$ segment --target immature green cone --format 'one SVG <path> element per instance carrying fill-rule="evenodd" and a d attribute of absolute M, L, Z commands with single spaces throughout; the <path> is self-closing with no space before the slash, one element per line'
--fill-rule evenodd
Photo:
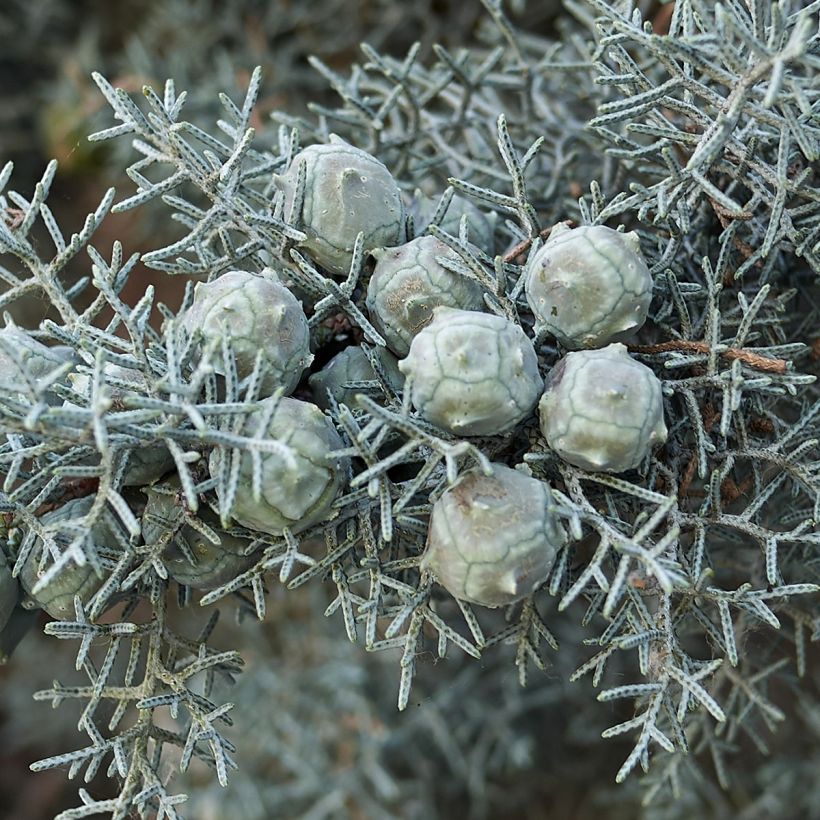
<path fill-rule="evenodd" d="M 130 449 L 127 466 L 123 475 L 123 486 L 139 487 L 147 485 L 159 479 L 174 467 L 174 460 L 168 449 L 162 444 L 141 444 Z M 146 379 L 140 371 L 107 362 L 103 368 L 103 377 L 106 383 L 106 394 L 114 409 L 124 409 L 123 401 L 129 396 L 147 395 Z M 89 399 L 91 395 L 92 383 L 91 375 L 84 372 L 74 373 L 68 375 L 68 380 L 74 390 Z M 75 406 L 65 401 L 64 406 L 69 407 Z M 133 385 L 133 389 L 129 389 L 122 384 Z"/>
<path fill-rule="evenodd" d="M 327 362 L 324 367 L 309 377 L 309 383 L 315 403 L 324 410 L 329 409 L 330 405 L 328 394 L 332 395 L 336 402 L 345 404 L 351 408 L 355 408 L 355 395 L 363 391 L 347 386 L 351 383 L 361 381 L 372 381 L 378 379 L 369 359 L 360 346 L 350 345 Z M 396 391 L 400 391 L 405 378 L 398 368 L 398 363 L 393 354 L 382 347 L 378 347 L 373 349 L 387 379 L 388 385 Z"/>
<path fill-rule="evenodd" d="M 281 398 L 263 434 L 266 439 L 275 439 L 286 448 L 285 452 L 261 452 L 261 497 L 253 498 L 253 458 L 249 452 L 243 453 L 240 464 L 239 485 L 230 515 L 242 526 L 281 536 L 286 527 L 297 533 L 330 517 L 333 503 L 346 478 L 348 462 L 346 458 L 330 457 L 329 452 L 343 448 L 342 441 L 329 419 L 316 405 L 290 398 Z M 258 410 L 246 417 L 244 435 L 258 435 L 259 418 L 264 411 L 264 401 Z M 219 452 L 213 451 L 209 463 L 211 476 L 219 473 Z"/>
<path fill-rule="evenodd" d="M 405 235 L 405 215 L 400 189 L 388 169 L 377 158 L 333 136 L 330 143 L 311 145 L 298 153 L 285 173 L 274 178 L 274 184 L 285 193 L 285 216 L 308 236 L 300 245 L 314 261 L 331 273 L 344 275 L 348 273 L 358 232 L 364 232 L 364 250 L 401 244 Z M 300 213 L 292 214 L 300 166 L 303 162 L 305 169 L 305 194 Z"/>
<path fill-rule="evenodd" d="M 520 326 L 500 316 L 445 307 L 435 308 L 433 321 L 414 338 L 408 356 L 399 363 L 399 368 L 411 381 L 411 402 L 424 418 L 448 431 L 461 436 L 494 435 L 507 432 L 531 413 L 543 388 L 533 345 Z"/>
<path fill-rule="evenodd" d="M 463 474 L 433 505 L 426 550 L 421 563 L 422 568 L 432 571 L 438 582 L 454 596 L 465 601 L 489 607 L 505 606 L 529 594 L 547 579 L 558 550 L 566 542 L 566 534 L 554 511 L 554 501 L 548 484 L 501 464 L 493 464 L 491 477 L 476 470 Z"/>
<path fill-rule="evenodd" d="M 229 332 L 239 377 L 244 378 L 252 373 L 257 354 L 261 351 L 265 369 L 261 384 L 263 395 L 269 395 L 279 386 L 288 394 L 296 388 L 304 370 L 312 361 L 308 324 L 302 307 L 290 291 L 278 279 L 273 269 L 266 269 L 261 276 L 242 271 L 231 271 L 208 283 L 199 283 L 195 289 L 194 302 L 184 315 L 183 322 L 188 333 L 200 332 L 208 340 Z"/>
<path fill-rule="evenodd" d="M 377 249 L 372 254 L 378 259 L 368 287 L 366 302 L 370 318 L 385 340 L 389 348 L 400 357 L 406 357 L 414 337 L 432 321 L 434 308 L 444 306 L 480 312 L 484 307 L 483 289 L 477 282 L 448 270 L 437 261 L 437 257 L 453 256 L 453 252 L 441 241 L 431 236 L 422 236 L 398 247 Z"/>
<path fill-rule="evenodd" d="M 89 561 L 82 566 L 69 562 L 56 577 L 36 593 L 31 592 L 41 577 L 38 573 L 42 542 L 38 540 L 21 569 L 20 584 L 29 597 L 23 604 L 29 608 L 40 607 L 57 620 L 75 620 L 74 596 L 79 595 L 82 602 L 86 605 L 102 584 L 102 579 L 97 576 Z M 40 520 L 43 525 L 51 524 L 63 520 L 80 519 L 88 513 L 93 505 L 95 496 L 91 495 L 69 500 L 59 508 L 43 515 Z M 91 529 L 90 535 L 95 544 L 111 547 L 114 543 L 110 529 L 103 522 L 97 522 Z"/>
<path fill-rule="evenodd" d="M 536 332 L 546 330 L 566 347 L 572 350 L 603 347 L 611 342 L 625 340 L 635 333 L 645 322 L 652 295 L 652 279 L 641 252 L 636 234 L 619 232 L 603 226 L 582 226 L 572 229 L 558 223 L 553 229 L 549 239 L 536 255 L 525 281 L 525 290 L 528 303 L 536 318 Z"/>
<path fill-rule="evenodd" d="M 6 385 L 17 385 L 22 386 L 26 384 L 25 374 L 18 363 L 19 359 L 27 374 L 38 384 L 41 380 L 61 366 L 69 362 L 76 362 L 77 358 L 73 350 L 64 346 L 47 346 L 32 337 L 27 331 L 11 324 L 0 329 L 0 390 Z M 51 389 L 45 391 L 44 398 L 47 404 L 57 406 L 63 402 Z"/>
<path fill-rule="evenodd" d="M 667 438 L 667 429 L 664 421 L 661 383 L 651 369 L 631 358 L 624 344 L 614 343 L 600 350 L 580 351 L 567 354 L 550 373 L 545 391 L 539 403 L 540 427 L 549 445 L 563 459 L 569 463 L 587 470 L 617 473 L 637 467 L 655 445 L 662 444 Z"/>
<path fill-rule="evenodd" d="M 218 517 L 206 505 L 201 505 L 196 516 L 219 537 L 219 543 L 214 543 L 204 534 L 183 520 L 179 495 L 159 490 L 180 489 L 179 478 L 175 476 L 164 484 L 163 488 L 154 487 L 146 489 L 147 501 L 141 522 L 143 537 L 146 544 L 155 544 L 170 531 L 175 535 L 168 540 L 163 559 L 170 576 L 179 583 L 197 589 L 207 590 L 216 588 L 248 569 L 257 561 L 256 553 L 246 554 L 251 542 L 247 539 L 234 536 L 221 529 Z M 183 542 L 190 555 L 178 544 L 179 540 Z"/>

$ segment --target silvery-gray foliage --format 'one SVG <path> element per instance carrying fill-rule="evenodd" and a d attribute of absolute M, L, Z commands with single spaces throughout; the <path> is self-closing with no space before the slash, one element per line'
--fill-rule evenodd
<path fill-rule="evenodd" d="M 219 649 L 209 640 L 222 604 L 264 617 L 271 585 L 327 584 L 334 596 L 326 612 L 368 650 L 393 650 L 400 658 L 399 708 L 407 706 L 418 656 L 429 648 L 443 658 L 451 648 L 477 658 L 506 643 L 522 684 L 531 667 L 546 668 L 545 648 L 579 662 L 572 681 L 590 675 L 603 702 L 627 700 L 635 709 L 602 734 L 630 740 L 617 782 L 642 767 L 645 799 L 674 813 L 693 800 L 691 781 L 731 788 L 743 737 L 765 749 L 762 734 L 787 720 L 773 693 L 779 685 L 805 691 L 811 642 L 820 636 L 817 605 L 820 502 L 816 436 L 820 406 L 810 373 L 820 255 L 820 204 L 816 184 L 820 4 L 677 1 L 666 34 L 655 33 L 630 0 L 569 2 L 558 40 L 550 43 L 514 28 L 498 0 L 483 0 L 487 17 L 479 47 L 420 60 L 417 46 L 400 60 L 363 45 L 364 62 L 344 75 L 314 62 L 341 99 L 340 107 L 315 106 L 309 119 L 276 111 L 277 139 L 260 138 L 253 116 L 264 78 L 255 71 L 243 99 L 220 98 L 224 113 L 214 126 L 184 120 L 186 95 L 170 79 L 160 91 L 146 87 L 141 101 L 95 74 L 115 121 L 90 139 L 129 138 L 138 158 L 127 168 L 134 192 L 109 192 L 70 237 L 58 225 L 48 204 L 56 163 L 29 194 L 11 189 L 12 165 L 0 172 L 0 307 L 36 293 L 52 305 L 56 317 L 27 332 L 34 341 L 74 353 L 35 371 L 22 347 L 3 347 L 13 367 L 1 375 L 3 548 L 17 576 L 34 559 L 43 572 L 31 595 L 78 567 L 90 567 L 101 583 L 91 599 L 74 598 L 74 614 L 46 625 L 46 634 L 76 642 L 79 685 L 56 683 L 35 696 L 52 703 L 79 700 L 85 745 L 34 764 L 35 769 L 63 766 L 88 780 L 105 768 L 117 782 L 116 797 L 98 800 L 85 791 L 63 820 L 94 815 L 182 817 L 184 799 L 165 775 L 168 759 L 186 771 L 195 757 L 211 766 L 223 786 L 234 764 L 231 704 L 217 698 L 244 665 L 238 651 Z M 524 286 L 551 226 L 563 220 L 635 230 L 655 284 L 647 322 L 628 350 L 662 380 L 668 441 L 637 470 L 615 476 L 571 466 L 549 448 L 532 417 L 505 435 L 460 439 L 412 411 L 409 389 L 396 389 L 371 349 L 385 344 L 363 304 L 371 268 L 363 234 L 351 238 L 347 269 L 323 270 L 299 218 L 309 179 L 295 159 L 304 144 L 329 144 L 332 132 L 379 159 L 409 197 L 418 188 L 439 200 L 427 230 L 453 252 L 439 263 L 482 287 L 486 312 L 534 337 Z M 242 502 L 260 497 L 266 460 L 288 457 L 288 442 L 265 433 L 280 396 L 267 394 L 265 355 L 240 372 L 230 334 L 199 340 L 180 318 L 193 302 L 192 286 L 178 311 L 156 302 L 152 287 L 132 305 L 121 294 L 140 263 L 168 274 L 211 282 L 227 271 L 282 266 L 314 298 L 307 322 L 318 349 L 362 339 L 376 378 L 363 381 L 357 404 L 328 402 L 339 448 L 325 454 L 346 466 L 335 500 L 306 528 L 248 529 L 231 520 L 241 486 Z M 468 470 L 491 472 L 491 461 L 523 466 L 549 485 L 568 537 L 544 586 L 499 614 L 450 597 L 420 565 L 432 504 Z M 169 604 L 194 601 L 192 590 L 172 583 L 174 529 L 188 525 L 215 544 L 206 509 L 256 557 L 197 600 L 209 617 L 171 618 Z M 145 495 L 125 485 L 130 461 L 151 446 L 171 455 L 181 518 L 158 537 L 144 538 Z M 156 209 L 180 226 L 176 240 L 141 256 L 95 247 L 95 234 L 110 210 Z M 468 218 L 454 234 L 442 229 L 453 192 L 496 214 L 494 258 L 471 240 Z M 559 601 L 550 621 L 579 620 L 585 638 L 560 648 L 546 611 L 551 597 Z M 538 369 L 546 375 L 563 352 L 553 338 L 538 339 Z M 88 499 L 80 517 L 47 517 L 76 498 Z M 83 253 L 87 276 L 69 280 L 65 267 Z M 290 206 L 275 179 L 291 168 Z M 803 692 L 799 708 L 816 722 L 816 704 Z M 81 392 L 68 377 L 71 370 L 86 378 Z"/>

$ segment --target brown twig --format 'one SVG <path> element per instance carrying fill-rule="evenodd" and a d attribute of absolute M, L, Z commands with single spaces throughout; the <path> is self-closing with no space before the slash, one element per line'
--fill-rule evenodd
<path fill-rule="evenodd" d="M 727 208 L 719 202 L 709 196 L 709 201 L 724 229 L 734 220 L 749 221 L 754 217 L 753 213 L 747 211 L 735 212 Z"/>
<path fill-rule="evenodd" d="M 738 485 L 731 477 L 727 477 L 721 484 L 721 494 L 727 503 L 732 503 L 748 493 L 752 486 L 753 482 L 752 476 L 748 476 Z"/>
<path fill-rule="evenodd" d="M 738 359 L 757 369 L 768 372 L 781 374 L 787 372 L 788 362 L 782 359 L 773 359 L 765 357 L 750 350 L 741 348 L 728 348 L 719 354 L 733 360 Z M 629 350 L 633 352 L 650 354 L 674 351 L 709 353 L 710 347 L 705 341 L 673 340 L 652 345 L 628 345 Z"/>
<path fill-rule="evenodd" d="M 774 424 L 770 419 L 759 416 L 753 416 L 748 422 L 748 426 L 751 431 L 763 435 L 772 435 L 774 432 Z"/>
<path fill-rule="evenodd" d="M 735 213 L 727 209 L 720 203 L 710 197 L 709 201 L 723 229 L 726 230 L 730 223 L 735 220 L 747 221 L 753 219 L 753 214 L 748 212 Z M 743 255 L 745 259 L 749 259 L 754 253 L 754 249 L 738 237 L 734 237 L 733 242 L 734 247 Z M 727 270 L 724 276 L 724 286 L 730 286 L 734 280 L 734 275 L 731 271 Z M 762 261 L 758 259 L 754 266 L 761 267 Z"/>
<path fill-rule="evenodd" d="M 11 230 L 15 230 L 23 223 L 25 216 L 25 211 L 17 208 L 7 207 L 2 214 L 4 220 Z"/>
<path fill-rule="evenodd" d="M 505 263 L 512 262 L 524 253 L 531 247 L 533 239 L 527 238 L 516 245 L 502 257 Z M 543 229 L 538 236 L 543 240 L 546 240 L 555 226 Z M 564 224 L 570 227 L 574 224 L 572 220 L 565 220 L 559 224 Z"/>
<path fill-rule="evenodd" d="M 690 487 L 695 475 L 698 460 L 696 453 L 690 459 L 682 475 L 678 494 L 679 500 L 688 497 L 690 493 Z"/>

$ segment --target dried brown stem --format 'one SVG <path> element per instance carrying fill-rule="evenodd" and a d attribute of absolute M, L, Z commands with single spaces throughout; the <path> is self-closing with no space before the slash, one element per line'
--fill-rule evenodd
<path fill-rule="evenodd" d="M 516 245 L 502 257 L 505 263 L 514 262 L 517 258 L 523 254 L 531 247 L 533 239 L 527 238 Z M 554 226 L 543 229 L 538 236 L 545 241 L 549 236 Z M 571 227 L 573 224 L 572 220 L 565 220 L 561 223 Z"/>
<path fill-rule="evenodd" d="M 753 218 L 753 214 L 746 212 L 739 214 L 731 212 L 718 202 L 709 197 L 709 201 L 724 231 L 733 220 L 738 220 L 747 221 Z M 734 247 L 743 255 L 745 259 L 749 259 L 754 253 L 754 249 L 736 236 L 733 240 Z M 734 276 L 731 271 L 727 270 L 724 276 L 724 286 L 730 286 L 734 280 Z M 761 260 L 757 260 L 755 267 L 761 267 Z"/>
<path fill-rule="evenodd" d="M 729 348 L 720 352 L 720 355 L 733 360 L 738 359 L 757 369 L 768 372 L 781 374 L 787 372 L 788 362 L 782 359 L 771 359 L 744 348 Z M 628 345 L 629 350 L 633 352 L 651 354 L 673 351 L 709 353 L 710 347 L 705 341 L 673 340 L 652 345 Z"/>

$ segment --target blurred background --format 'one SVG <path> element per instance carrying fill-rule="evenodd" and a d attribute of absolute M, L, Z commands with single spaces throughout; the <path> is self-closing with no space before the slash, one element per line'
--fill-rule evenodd
<path fill-rule="evenodd" d="M 187 90 L 186 117 L 209 126 L 220 114 L 219 91 L 235 97 L 244 93 L 251 70 L 258 64 L 263 68 L 264 84 L 254 124 L 261 139 L 266 129 L 276 134 L 268 115 L 275 109 L 302 116 L 309 101 L 335 105 L 338 101 L 325 79 L 308 65 L 308 55 L 317 55 L 332 69 L 343 71 L 362 56 L 358 45 L 364 41 L 388 53 L 402 56 L 416 39 L 424 44 L 422 54 L 429 56 L 433 42 L 455 48 L 475 38 L 483 12 L 479 0 L 424 0 L 408 3 L 385 0 L 239 0 L 123 0 L 114 4 L 99 0 L 3 0 L 0 13 L 0 162 L 15 162 L 14 186 L 21 192 L 31 191 L 51 158 L 59 160 L 59 172 L 49 202 L 64 230 L 76 229 L 110 185 L 126 193 L 134 187 L 123 171 L 133 155 L 128 139 L 89 144 L 86 135 L 112 124 L 110 109 L 91 78 L 91 71 L 100 71 L 115 86 L 139 94 L 145 84 L 161 90 L 167 77 L 175 79 L 177 90 Z M 124 240 L 126 253 L 160 247 L 163 237 L 176 237 L 173 227 L 151 218 L 152 208 L 109 217 L 98 235 L 104 248 L 116 238 Z M 558 5 L 555 1 L 514 4 L 533 32 L 548 32 Z M 141 295 L 148 283 L 157 285 L 162 298 L 172 305 L 181 284 L 142 267 L 130 286 Z M 35 327 L 46 314 L 46 305 L 30 303 L 15 306 L 12 315 L 22 323 Z"/>

